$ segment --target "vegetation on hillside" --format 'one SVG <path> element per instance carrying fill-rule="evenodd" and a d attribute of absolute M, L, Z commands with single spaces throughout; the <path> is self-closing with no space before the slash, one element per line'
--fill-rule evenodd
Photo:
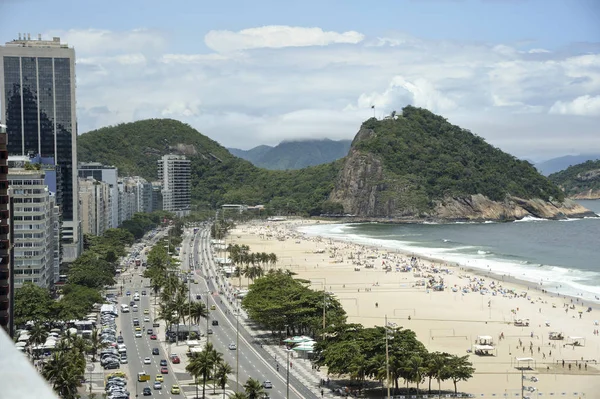
<path fill-rule="evenodd" d="M 567 196 L 573 196 L 591 190 L 600 191 L 600 160 L 592 161 L 591 160 L 577 165 L 571 166 L 564 170 L 550 175 L 549 179 L 562 188 Z"/>
<path fill-rule="evenodd" d="M 195 205 L 213 208 L 224 203 L 264 204 L 271 213 L 319 214 L 332 189 L 340 167 L 340 162 L 292 171 L 271 171 L 257 168 L 248 162 L 233 156 L 226 149 L 182 122 L 169 119 L 152 119 L 103 128 L 83 134 L 78 139 L 78 157 L 83 162 L 97 162 L 117 166 L 121 175 L 138 175 L 150 180 L 155 180 L 157 176 L 157 161 L 162 155 L 170 153 L 182 153 L 190 158 L 192 171 L 192 198 Z"/>
<path fill-rule="evenodd" d="M 341 140 L 337 141 L 326 139 L 321 140 L 309 140 L 285 141 L 274 147 L 263 146 L 259 146 L 247 151 L 232 149 L 228 150 L 233 154 L 251 162 L 256 166 L 272 170 L 293 170 L 332 162 L 337 160 L 346 156 L 350 148 L 351 140 Z"/>
<path fill-rule="evenodd" d="M 526 199 L 533 198 L 563 200 L 564 194 L 545 177 L 541 176 L 529 162 L 520 160 L 487 143 L 480 137 L 467 130 L 451 124 L 444 118 L 424 109 L 408 106 L 403 109 L 403 114 L 381 120 L 372 118 L 363 123 L 363 129 L 371 129 L 375 134 L 355 139 L 354 148 L 377 155 L 382 159 L 387 175 L 404 182 L 413 191 L 415 204 L 424 203 L 450 196 L 462 196 L 474 194 L 482 194 L 493 200 L 502 201 L 508 194 Z"/>

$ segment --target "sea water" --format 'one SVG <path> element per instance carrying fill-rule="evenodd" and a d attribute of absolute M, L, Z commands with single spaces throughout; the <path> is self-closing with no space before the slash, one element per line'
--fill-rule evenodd
<path fill-rule="evenodd" d="M 532 283 L 541 284 L 549 291 L 582 297 L 587 300 L 600 302 L 600 225 L 600 216 L 591 218 L 556 221 L 532 218 L 506 223 L 484 222 L 480 223 L 416 224 L 379 224 L 375 223 L 314 225 L 302 227 L 300 231 L 310 235 L 316 235 L 398 250 L 417 255 L 430 257 L 472 268 L 510 276 Z M 594 212 L 600 215 L 600 201 L 577 201 Z"/>

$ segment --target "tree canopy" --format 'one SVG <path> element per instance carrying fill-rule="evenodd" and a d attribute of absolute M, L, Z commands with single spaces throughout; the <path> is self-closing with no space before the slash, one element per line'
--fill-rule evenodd
<path fill-rule="evenodd" d="M 571 166 L 564 170 L 550 175 L 549 179 L 562 188 L 567 196 L 574 196 L 592 191 L 600 191 L 600 160 L 592 161 L 591 160 L 580 164 Z"/>
<path fill-rule="evenodd" d="M 407 106 L 400 115 L 379 120 L 372 118 L 363 123 L 362 129 L 372 133 L 358 136 L 353 143 L 353 148 L 365 152 L 371 152 L 383 161 L 385 172 L 390 179 L 400 180 L 414 193 L 414 207 L 421 209 L 433 200 L 451 196 L 459 196 L 482 194 L 493 200 L 502 201 L 508 195 L 527 199 L 534 198 L 562 200 L 565 196 L 560 189 L 539 173 L 529 162 L 518 159 L 489 144 L 482 138 L 465 129 L 450 123 L 444 118 L 425 109 Z"/>
<path fill-rule="evenodd" d="M 242 301 L 242 305 L 247 311 L 250 318 L 265 327 L 275 331 L 281 331 L 285 329 L 293 333 L 313 335 L 319 335 L 323 330 L 323 310 L 325 306 L 325 317 L 326 325 L 338 325 L 346 322 L 346 314 L 339 301 L 329 293 L 321 291 L 315 291 L 307 287 L 305 283 L 295 279 L 287 272 L 279 269 L 270 271 L 263 277 L 258 278 L 249 286 L 249 291 Z"/>
<path fill-rule="evenodd" d="M 184 123 L 169 119 L 152 119 L 106 127 L 85 133 L 78 137 L 78 156 L 81 161 L 94 161 L 117 166 L 121 175 L 138 175 L 150 180 L 157 179 L 157 161 L 163 154 L 178 153 L 186 155 L 191 161 L 192 177 L 192 200 L 197 205 L 213 208 L 224 203 L 264 204 L 272 213 L 321 214 L 321 204 L 328 199 L 340 167 L 340 161 L 294 171 L 271 171 L 255 167 L 249 162 L 231 155 L 228 150 Z M 133 236 L 138 236 L 131 226 L 136 222 L 128 221 L 123 224 L 123 228 L 132 229 Z"/>

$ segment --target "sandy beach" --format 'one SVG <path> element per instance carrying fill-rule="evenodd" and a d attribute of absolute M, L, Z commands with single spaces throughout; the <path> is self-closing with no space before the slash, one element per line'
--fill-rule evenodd
<path fill-rule="evenodd" d="M 529 394 L 533 399 L 540 392 L 544 396 L 565 394 L 569 397 L 599 398 L 600 384 L 600 336 L 595 332 L 600 328 L 595 321 L 600 318 L 595 308 L 591 313 L 574 298 L 557 296 L 513 279 L 479 273 L 459 265 L 450 265 L 430 259 L 417 258 L 395 251 L 298 233 L 298 227 L 315 221 L 291 220 L 238 225 L 227 237 L 227 244 L 247 244 L 252 252 L 274 252 L 279 258 L 276 268 L 291 269 L 300 278 L 309 279 L 314 289 L 333 292 L 345 308 L 349 322 L 361 323 L 366 326 L 383 325 L 386 315 L 389 322 L 413 330 L 430 351 L 441 351 L 463 356 L 468 353 L 477 371 L 471 380 L 459 383 L 459 390 L 476 395 L 516 396 L 521 392 L 521 373 L 517 368 L 517 358 L 532 358 L 527 376 L 537 376 L 538 382 L 527 381 L 524 385 L 536 387 L 536 392 Z M 476 345 L 489 342 L 476 342 L 480 336 L 491 337 L 493 349 L 487 349 L 488 355 L 475 355 Z M 550 332 L 562 333 L 564 340 L 549 340 Z M 529 321 L 529 326 L 515 326 L 515 320 Z M 443 389 L 454 389 L 450 380 L 442 384 Z M 229 282 L 236 287 L 240 281 L 236 278 Z M 247 285 L 247 278 L 241 278 L 242 286 Z M 434 288 L 442 284 L 444 289 L 439 291 Z M 570 345 L 575 339 L 580 345 Z"/>

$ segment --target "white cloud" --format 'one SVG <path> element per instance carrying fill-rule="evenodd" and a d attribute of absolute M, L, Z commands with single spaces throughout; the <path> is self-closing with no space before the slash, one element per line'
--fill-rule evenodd
<path fill-rule="evenodd" d="M 585 95 L 576 98 L 571 101 L 556 101 L 554 105 L 550 108 L 549 112 L 553 114 L 573 115 L 588 116 L 600 116 L 600 95 L 594 96 Z"/>
<path fill-rule="evenodd" d="M 292 47 L 315 46 L 323 46 L 335 43 L 346 43 L 355 44 L 361 42 L 365 36 L 360 33 L 351 31 L 341 33 L 330 31 L 324 31 L 319 28 L 310 28 L 273 25 L 255 28 L 245 29 L 238 32 L 223 30 L 219 30 L 209 31 L 205 37 L 205 42 L 208 47 L 218 52 L 227 52 L 260 48 L 275 48 Z"/>
<path fill-rule="evenodd" d="M 364 119 L 373 116 L 372 104 L 378 117 L 409 104 L 427 108 L 476 133 L 515 155 L 535 157 L 532 153 L 543 152 L 546 159 L 567 150 L 573 153 L 598 148 L 600 81 L 600 54 L 590 53 L 581 55 L 522 51 L 507 44 L 489 44 L 427 40 L 403 34 L 363 38 L 363 34 L 327 32 L 317 28 L 261 27 L 221 35 L 210 31 L 205 38 L 209 51 L 180 54 L 174 51 L 166 33 L 150 31 L 119 32 L 89 31 L 79 38 L 79 47 L 87 43 L 87 53 L 77 48 L 77 93 L 79 131 L 83 132 L 97 127 L 145 118 L 166 117 L 182 120 L 226 146 L 248 148 L 261 144 L 275 144 L 285 139 L 324 137 L 352 139 Z M 112 40 L 117 37 L 124 39 L 116 45 Z"/>
<path fill-rule="evenodd" d="M 125 52 L 129 53 L 162 51 L 166 48 L 167 40 L 164 34 L 156 30 L 142 29 L 137 29 L 121 32 L 97 29 L 72 29 L 67 31 L 56 30 L 47 32 L 43 35 L 45 38 L 57 36 L 61 38 L 61 42 L 65 42 L 74 47 L 78 56 L 91 54 L 95 56 L 119 52 Z"/>

